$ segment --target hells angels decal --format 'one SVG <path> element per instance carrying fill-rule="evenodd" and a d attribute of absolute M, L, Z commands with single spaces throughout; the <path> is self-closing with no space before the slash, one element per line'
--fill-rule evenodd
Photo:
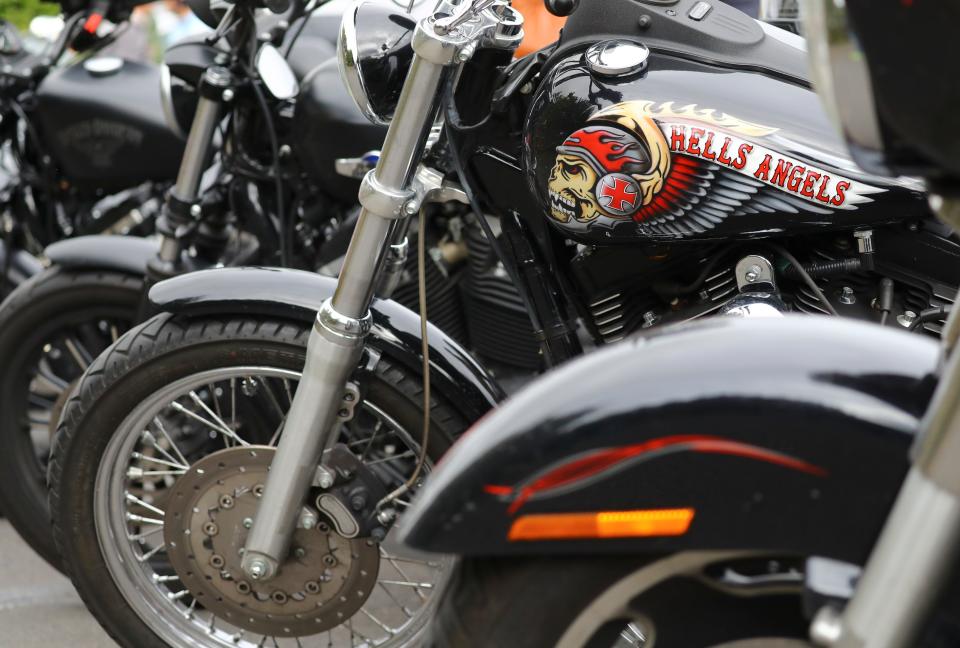
<path fill-rule="evenodd" d="M 620 222 L 633 222 L 649 234 L 681 235 L 709 230 L 730 214 L 804 210 L 826 214 L 838 210 L 849 210 L 872 200 L 869 195 L 883 190 L 818 167 L 764 145 L 761 141 L 778 130 L 691 106 L 676 108 L 670 103 L 655 106 L 651 101 L 631 101 L 613 105 L 592 115 L 587 125 L 568 136 L 558 148 L 548 184 L 551 217 L 562 227 L 581 231 L 593 226 L 613 227 Z"/>

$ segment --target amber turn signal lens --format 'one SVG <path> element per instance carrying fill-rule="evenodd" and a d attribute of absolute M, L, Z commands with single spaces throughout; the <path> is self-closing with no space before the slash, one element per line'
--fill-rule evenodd
<path fill-rule="evenodd" d="M 524 515 L 516 519 L 511 527 L 508 537 L 510 541 L 645 537 L 676 536 L 686 534 L 696 511 L 691 508 L 672 509 L 660 509 Z"/>

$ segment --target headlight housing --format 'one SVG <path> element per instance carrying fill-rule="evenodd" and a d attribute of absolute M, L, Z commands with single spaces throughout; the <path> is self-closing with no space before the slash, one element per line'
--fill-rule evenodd
<path fill-rule="evenodd" d="M 411 39 L 418 20 L 429 11 L 429 2 L 421 2 L 412 13 L 406 13 L 395 4 L 360 0 L 344 14 L 338 39 L 338 61 L 341 77 L 358 108 L 374 124 L 387 125 L 391 120 L 413 57 Z"/>
<path fill-rule="evenodd" d="M 955 26 L 960 19 L 960 4 L 953 2 L 877 2 L 869 0 L 807 0 L 804 13 L 814 83 L 842 131 L 859 166 L 878 174 L 960 178 L 960 109 L 960 85 L 953 80 L 950 63 L 960 58 L 960 39 L 955 38 Z"/>
<path fill-rule="evenodd" d="M 878 164 L 877 155 L 883 146 L 873 98 L 873 92 L 868 65 L 858 42 L 852 32 L 844 4 L 828 0 L 808 0 L 803 14 L 813 83 L 830 116 L 840 129 L 860 165 L 876 171 Z"/>

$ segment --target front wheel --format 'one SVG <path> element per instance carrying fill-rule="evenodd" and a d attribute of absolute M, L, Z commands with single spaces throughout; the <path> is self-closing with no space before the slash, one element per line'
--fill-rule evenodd
<path fill-rule="evenodd" d="M 808 625 L 802 606 L 802 563 L 786 558 L 730 551 L 724 552 L 686 552 L 663 557 L 599 556 L 472 558 L 461 561 L 441 598 L 429 645 L 435 648 L 491 648 L 509 645 L 513 648 L 797 648 L 810 645 L 805 641 Z"/>
<path fill-rule="evenodd" d="M 240 569 L 241 550 L 304 360 L 309 326 L 299 323 L 251 318 L 184 319 L 164 313 L 132 330 L 98 358 L 81 379 L 62 416 L 50 468 L 54 534 L 77 589 L 98 620 L 121 645 L 139 648 L 153 646 L 303 646 L 405 646 L 415 644 L 435 607 L 434 594 L 451 569 L 451 560 L 409 553 L 387 538 L 341 536 L 333 520 L 323 517 L 297 526 L 289 552 L 276 577 L 263 583 L 248 580 Z M 419 378 L 382 356 L 356 377 L 361 396 L 350 420 L 340 426 L 340 442 L 388 488 L 393 489 L 411 475 L 420 449 L 422 388 Z M 434 397 L 428 450 L 430 458 L 437 459 L 467 424 L 450 404 Z"/>

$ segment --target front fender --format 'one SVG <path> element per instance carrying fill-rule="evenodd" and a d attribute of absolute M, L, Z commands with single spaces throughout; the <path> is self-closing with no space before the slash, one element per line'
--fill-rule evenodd
<path fill-rule="evenodd" d="M 92 235 L 66 239 L 52 244 L 45 248 L 44 255 L 53 263 L 67 268 L 86 269 L 108 269 L 138 275 L 145 275 L 147 264 L 151 258 L 155 257 L 159 249 L 159 240 L 131 236 L 114 236 Z"/>
<path fill-rule="evenodd" d="M 336 286 L 336 279 L 308 272 L 285 269 L 255 268 L 228 268 L 189 273 L 156 284 L 149 292 L 149 300 L 156 310 L 198 315 L 217 314 L 271 315 L 312 322 L 323 301 L 332 295 Z M 432 325 L 428 329 L 432 381 L 438 390 L 472 420 L 476 420 L 505 397 L 494 377 L 454 340 Z M 421 370 L 419 316 L 396 302 L 378 299 L 370 306 L 374 323 L 367 343 L 419 374 Z"/>
<path fill-rule="evenodd" d="M 908 468 L 908 450 L 933 387 L 939 345 L 925 337 L 843 319 L 797 316 L 774 320 L 713 319 L 630 340 L 577 360 L 541 379 L 469 430 L 442 460 L 405 515 L 400 539 L 414 548 L 442 553 L 485 554 L 598 552 L 667 553 L 688 549 L 755 549 L 828 556 L 863 564 Z M 628 511 L 639 524 L 628 531 L 598 531 L 597 517 L 532 517 L 540 514 L 601 512 Z M 676 513 L 654 528 L 641 523 L 662 508 Z M 542 539 L 546 520 L 548 537 L 566 529 L 577 539 Z M 693 513 L 687 529 L 682 519 Z"/>

